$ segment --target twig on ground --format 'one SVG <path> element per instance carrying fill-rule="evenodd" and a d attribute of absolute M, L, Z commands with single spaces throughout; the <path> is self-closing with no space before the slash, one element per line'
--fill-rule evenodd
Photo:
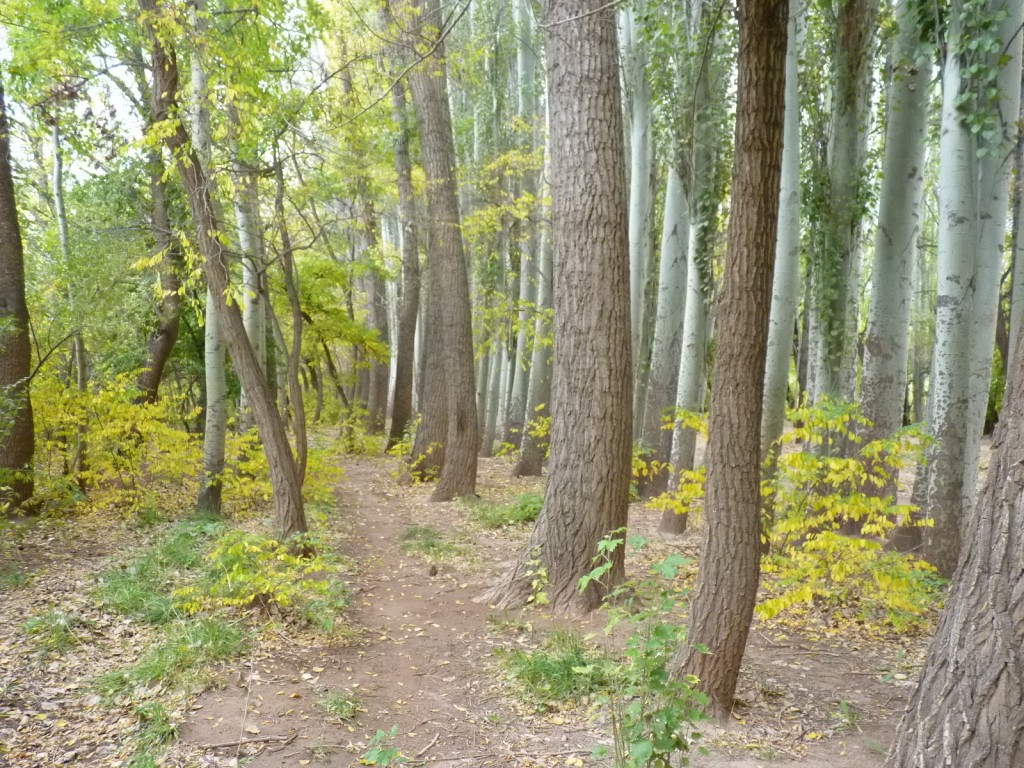
<path fill-rule="evenodd" d="M 256 737 L 239 739 L 226 742 L 198 745 L 201 750 L 209 750 L 233 747 L 239 747 L 250 744 L 282 742 L 286 745 L 298 737 L 298 732 L 287 736 L 273 735 Z"/>

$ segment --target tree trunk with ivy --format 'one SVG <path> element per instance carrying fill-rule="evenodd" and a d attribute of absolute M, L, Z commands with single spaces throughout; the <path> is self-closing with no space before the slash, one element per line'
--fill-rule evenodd
<path fill-rule="evenodd" d="M 760 437 L 764 375 L 777 229 L 785 97 L 785 73 L 788 3 L 784 0 L 740 0 L 739 11 L 738 101 L 731 212 L 723 287 L 717 308 L 718 342 L 715 358 L 709 424 L 703 558 L 690 611 L 688 642 L 679 652 L 673 668 L 676 674 L 697 676 L 719 718 L 729 715 L 755 603 L 760 567 Z"/>
<path fill-rule="evenodd" d="M 535 590 L 542 592 L 557 613 L 582 613 L 598 606 L 606 588 L 624 576 L 622 549 L 617 550 L 605 582 L 580 593 L 578 579 L 590 571 L 599 540 L 626 525 L 631 458 L 631 383 L 628 221 L 619 67 L 614 10 L 601 0 L 549 1 L 545 7 L 549 68 L 552 225 L 554 240 L 555 362 L 550 466 L 544 505 L 525 551 L 485 598 L 504 608 L 524 604 Z"/>

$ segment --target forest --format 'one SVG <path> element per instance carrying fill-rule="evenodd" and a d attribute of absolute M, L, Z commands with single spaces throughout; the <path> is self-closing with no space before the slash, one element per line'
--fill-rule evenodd
<path fill-rule="evenodd" d="M 1021 768 L 1024 759 L 1024 0 L 5 0 L 0 7 L 0 767 L 472 766 Z"/>

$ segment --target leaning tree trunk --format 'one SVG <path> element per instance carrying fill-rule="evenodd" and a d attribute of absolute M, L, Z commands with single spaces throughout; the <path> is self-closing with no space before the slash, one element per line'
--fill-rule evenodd
<path fill-rule="evenodd" d="M 599 540 L 626 525 L 631 451 L 631 381 L 628 236 L 621 102 L 614 10 L 602 0 L 549 0 L 545 7 L 549 69 L 550 133 L 555 279 L 555 361 L 550 473 L 543 508 L 525 552 L 486 597 L 500 606 L 520 605 L 530 597 L 538 557 L 548 579 L 543 589 L 555 612 L 583 612 L 596 607 L 610 586 L 625 575 L 622 549 L 615 550 L 613 566 L 603 582 L 580 592 L 577 581 L 591 569 Z"/>
<path fill-rule="evenodd" d="M 930 51 L 915 2 L 911 0 L 899 0 L 895 10 L 899 28 L 891 67 L 882 180 L 875 248 L 875 254 L 861 393 L 862 414 L 873 424 L 866 430 L 865 439 L 879 439 L 891 435 L 902 423 L 908 361 L 914 266 L 920 222 L 919 214 L 923 184 L 930 80 L 932 72 Z"/>
<path fill-rule="evenodd" d="M 468 278 L 461 231 L 456 178 L 456 159 L 447 84 L 447 70 L 442 32 L 443 20 L 438 0 L 424 0 L 421 32 L 431 27 L 432 47 L 423 64 L 410 73 L 410 87 L 421 130 L 420 135 L 424 167 L 428 181 L 428 218 L 431 228 L 428 261 L 435 261 L 439 287 L 444 293 L 432 291 L 428 300 L 441 303 L 442 329 L 442 337 L 445 384 L 448 409 L 448 427 L 441 479 L 431 498 L 435 501 L 445 501 L 475 493 L 479 436 L 475 397 L 471 310 Z"/>
<path fill-rule="evenodd" d="M 0 433 L 0 485 L 5 489 L 0 498 L 16 505 L 29 499 L 34 491 L 33 469 L 34 429 L 30 393 L 31 347 L 29 335 L 29 317 L 25 296 L 24 258 L 11 164 L 9 130 L 2 82 L 0 82 L 0 322 L 4 323 L 0 336 L 0 396 L 15 410 L 4 417 L 11 420 Z"/>
<path fill-rule="evenodd" d="M 399 212 L 401 227 L 402 291 L 396 343 L 395 380 L 392 398 L 392 418 L 388 441 L 388 449 L 401 440 L 408 426 L 412 413 L 414 355 L 416 328 L 420 299 L 420 281 L 419 248 L 417 233 L 415 195 L 412 183 L 412 166 L 409 154 L 409 121 L 404 82 L 398 81 L 392 92 L 392 106 L 396 127 L 394 152 L 399 198 Z"/>
<path fill-rule="evenodd" d="M 646 399 L 643 410 L 642 448 L 651 467 L 651 476 L 644 489 L 646 495 L 653 496 L 666 491 L 670 474 L 668 464 L 671 458 L 673 429 L 665 429 L 666 412 L 674 407 L 677 390 L 682 343 L 687 281 L 687 247 L 689 240 L 689 207 L 681 175 L 673 166 L 669 171 L 665 200 L 659 271 L 657 311 Z"/>
<path fill-rule="evenodd" d="M 739 7 L 739 39 L 736 142 L 726 266 L 716 319 L 719 340 L 715 355 L 706 464 L 705 533 L 701 567 L 690 611 L 687 645 L 679 650 L 674 672 L 697 676 L 719 718 L 729 715 L 756 598 L 761 551 L 759 462 L 763 388 L 778 214 L 785 97 L 785 71 L 788 3 L 784 0 L 741 0 Z"/>
<path fill-rule="evenodd" d="M 1024 359 L 1019 338 L 1014 369 L 993 440 L 993 452 L 988 478 L 974 513 L 965 521 L 960 558 L 936 633 L 931 641 L 917 687 L 900 724 L 886 762 L 887 768 L 932 768 L 937 765 L 961 768 L 1017 768 L 1024 764 L 1024 664 L 1019 650 L 1024 646 L 1024 462 Z"/>
<path fill-rule="evenodd" d="M 172 128 L 163 135 L 164 141 L 173 154 L 182 158 L 178 166 L 196 228 L 196 242 L 211 296 L 225 328 L 225 337 L 242 384 L 249 391 L 254 414 L 268 461 L 273 488 L 278 532 L 285 538 L 307 530 L 301 490 L 301 481 L 283 423 L 276 409 L 265 377 L 247 337 L 239 306 L 228 302 L 229 278 L 227 255 L 219 236 L 220 226 L 214 214 L 207 171 L 193 147 L 182 121 L 170 122 L 170 116 L 177 113 L 178 68 L 174 51 L 157 30 L 159 17 L 166 12 L 158 0 L 138 0 L 142 17 L 153 48 L 153 65 L 159 104 L 153 118 L 158 122 L 166 119 Z"/>

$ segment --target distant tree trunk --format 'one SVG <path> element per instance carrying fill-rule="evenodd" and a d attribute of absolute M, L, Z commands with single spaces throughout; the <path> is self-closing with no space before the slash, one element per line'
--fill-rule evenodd
<path fill-rule="evenodd" d="M 525 427 L 532 416 L 528 411 L 529 392 L 533 375 L 532 363 L 534 358 L 529 347 L 530 336 L 529 331 L 535 320 L 538 291 L 539 253 L 537 248 L 536 221 L 526 221 L 528 232 L 520 250 L 520 271 L 518 329 L 516 344 L 514 377 L 504 433 L 505 441 L 520 449 L 523 443 Z M 517 54 L 518 116 L 526 124 L 532 126 L 536 120 L 536 54 L 532 31 L 531 14 L 527 0 L 513 0 L 517 26 Z M 538 174 L 531 170 L 523 174 L 521 194 L 536 199 Z M 522 151 L 529 152 L 533 150 L 536 131 L 531 129 L 522 143 Z"/>
<path fill-rule="evenodd" d="M 1024 671 L 1020 650 L 1024 644 L 1024 500 L 1024 367 L 1021 363 L 1024 353 L 1019 338 L 1013 373 L 993 439 L 993 450 L 988 478 L 975 510 L 964 523 L 962 551 L 935 635 L 930 642 L 920 680 L 900 724 L 885 764 L 888 768 L 930 768 L 937 766 L 1015 768 L 1024 764 Z"/>
<path fill-rule="evenodd" d="M 266 380 L 247 337 L 238 305 L 228 303 L 229 275 L 225 250 L 218 236 L 220 228 L 213 211 L 206 168 L 193 148 L 184 125 L 179 120 L 163 138 L 172 153 L 183 155 L 189 162 L 179 162 L 178 166 L 196 227 L 197 249 L 203 258 L 203 266 L 212 299 L 225 328 L 225 337 L 241 381 L 250 393 L 253 410 L 268 461 L 273 488 L 278 533 L 285 538 L 307 530 L 301 491 L 302 484 L 283 423 L 275 409 Z M 138 0 L 153 49 L 153 66 L 156 77 L 159 106 L 154 115 L 155 120 L 164 121 L 177 112 L 178 67 L 174 52 L 155 31 L 154 26 L 165 9 L 156 0 Z"/>
<path fill-rule="evenodd" d="M 371 361 L 367 381 L 367 401 L 368 430 L 369 434 L 381 434 L 385 429 L 390 373 L 390 357 L 383 359 L 375 358 Z M 376 331 L 378 341 L 386 345 L 390 345 L 390 332 L 386 302 L 386 285 L 379 271 L 374 265 L 364 280 L 369 322 L 372 329 Z M 362 218 L 361 238 L 363 243 L 363 252 L 376 251 L 379 245 L 379 240 L 376 229 L 378 220 L 371 201 L 364 201 L 361 212 Z"/>
<path fill-rule="evenodd" d="M 443 285 L 437 269 L 437 261 L 428 258 L 425 266 L 427 283 L 424 305 L 425 322 L 421 323 L 423 356 L 421 384 L 420 422 L 416 432 L 409 465 L 412 474 L 422 479 L 439 477 L 444 462 L 448 425 L 448 412 L 445 373 L 442 307 Z M 432 247 L 428 241 L 428 254 Z"/>
<path fill-rule="evenodd" d="M 691 220 L 687 262 L 687 287 L 683 333 L 683 342 L 677 388 L 676 403 L 677 407 L 693 412 L 702 411 L 707 383 L 706 365 L 709 290 L 708 276 L 698 261 L 698 240 L 701 236 Z M 680 422 L 674 429 L 672 448 L 672 463 L 677 474 L 682 471 L 693 469 L 696 452 L 697 432 Z M 687 527 L 687 515 L 665 509 L 658 528 L 664 533 L 684 534 Z"/>
<path fill-rule="evenodd" d="M 300 488 L 304 481 L 308 452 L 307 429 L 305 406 L 299 383 L 299 377 L 302 342 L 302 334 L 304 322 L 301 307 L 294 255 L 284 204 L 285 183 L 282 164 L 276 143 L 274 149 L 274 169 L 276 184 L 276 192 L 274 206 L 280 235 L 280 251 L 278 256 L 282 272 L 285 291 L 291 311 L 292 338 L 290 348 L 284 348 L 287 354 L 286 363 L 289 391 L 291 395 L 293 415 L 293 430 L 295 437 L 294 465 Z M 266 382 L 265 374 L 260 380 Z"/>
<path fill-rule="evenodd" d="M 541 233 L 539 249 L 541 260 L 539 267 L 538 306 L 539 310 L 536 320 L 527 413 L 527 430 L 523 437 L 519 459 L 512 472 L 513 477 L 541 475 L 549 442 L 548 437 L 531 434 L 530 422 L 550 415 L 549 403 L 551 395 L 552 363 L 552 347 L 544 341 L 551 338 L 552 330 L 552 321 L 549 313 L 553 310 L 554 294 L 553 264 L 550 229 L 545 226 Z M 545 166 L 549 163 L 550 151 L 545 158 Z"/>
<path fill-rule="evenodd" d="M 670 474 L 667 465 L 671 458 L 673 430 L 663 428 L 666 411 L 675 405 L 681 356 L 687 279 L 687 248 L 689 240 L 689 208 L 681 175 L 674 167 L 669 170 L 665 197 L 659 273 L 657 311 L 643 424 L 641 444 L 648 460 L 662 465 L 651 476 L 644 488 L 645 495 L 653 496 L 666 490 Z"/>
<path fill-rule="evenodd" d="M 712 378 L 703 556 L 690 612 L 687 642 L 676 659 L 675 672 L 697 675 L 718 717 L 729 716 L 756 598 L 760 560 L 760 437 L 764 374 L 780 194 L 780 174 L 785 104 L 785 75 L 788 2 L 784 0 L 741 0 L 739 7 L 739 38 L 736 143 L 726 265 L 717 312 L 718 341 Z"/>
<path fill-rule="evenodd" d="M 67 218 L 64 201 L 63 162 L 61 143 L 61 134 L 59 124 L 55 121 L 52 127 L 52 141 L 53 159 L 52 186 L 54 210 L 57 220 L 62 255 L 65 266 L 70 272 L 71 254 Z M 76 386 L 80 394 L 88 390 L 88 358 L 81 328 L 75 328 L 72 337 L 72 358 L 74 366 Z M 81 489 L 86 490 L 87 450 L 87 425 L 84 421 L 77 424 L 76 439 L 71 468 Z M 74 291 L 69 281 L 67 292 L 67 299 L 71 316 L 78 319 L 78 309 Z"/>
<path fill-rule="evenodd" d="M 156 401 L 165 366 L 175 346 L 180 330 L 181 304 L 179 271 L 182 267 L 182 256 L 170 225 L 166 184 L 164 180 L 165 167 L 161 152 L 153 147 L 149 152 L 151 204 L 152 208 L 150 227 L 154 241 L 154 251 L 162 256 L 158 269 L 161 291 L 161 295 L 157 312 L 158 324 L 149 341 L 146 358 L 137 380 L 141 402 L 152 403 Z"/>
<path fill-rule="evenodd" d="M 461 231 L 456 178 L 456 160 L 447 85 L 447 71 L 442 31 L 444 23 L 438 0 L 424 0 L 422 7 L 421 33 L 433 26 L 428 35 L 431 52 L 424 63 L 410 74 L 410 87 L 421 129 L 420 135 L 424 167 L 428 181 L 428 218 L 431 228 L 428 259 L 435 262 L 440 290 L 431 292 L 428 300 L 441 303 L 442 327 L 431 332 L 441 331 L 448 407 L 448 427 L 441 479 L 432 496 L 433 501 L 445 501 L 475 493 L 478 451 L 480 443 L 475 396 L 471 314 L 468 276 Z"/>
<path fill-rule="evenodd" d="M 259 214 L 259 192 L 253 168 L 243 158 L 236 142 L 233 155 L 235 191 L 234 202 L 241 254 L 243 282 L 243 319 L 248 337 L 262 369 L 267 372 L 267 356 L 264 302 L 270 298 L 265 295 L 265 284 L 261 277 L 267 266 L 267 260 L 263 225 Z M 248 395 L 243 387 L 239 405 L 239 430 L 245 432 L 254 426 L 253 417 Z M 232 106 L 229 112 L 236 131 L 240 129 L 241 120 L 236 108 Z"/>
<path fill-rule="evenodd" d="M 492 343 L 493 348 L 490 354 L 489 376 L 488 381 L 484 383 L 488 390 L 481 450 L 481 456 L 493 456 L 494 443 L 498 438 L 498 425 L 502 402 L 502 384 L 506 379 L 510 366 L 514 366 L 514 361 L 510 359 L 502 342 L 499 338 Z"/>
<path fill-rule="evenodd" d="M 861 394 L 862 413 L 873 425 L 865 435 L 865 439 L 879 439 L 890 435 L 901 426 L 907 376 L 914 267 L 920 223 L 919 213 L 924 176 L 924 165 L 932 59 L 918 8 L 912 0 L 899 0 L 895 9 L 898 31 L 891 69 L 880 203 Z"/>
<path fill-rule="evenodd" d="M 420 271 L 415 196 L 412 184 L 412 166 L 409 154 L 409 121 L 404 82 L 398 81 L 392 92 L 393 113 L 396 126 L 394 153 L 399 197 L 399 214 L 402 231 L 401 240 L 402 266 L 402 292 L 396 344 L 395 382 L 392 400 L 392 418 L 388 442 L 389 449 L 402 439 L 412 415 L 412 406 L 415 338 L 420 299 Z"/>
<path fill-rule="evenodd" d="M 5 420 L 11 419 L 8 427 L 0 431 L 0 485 L 10 489 L 0 499 L 17 505 L 29 499 L 34 491 L 33 466 L 34 444 L 34 428 L 30 393 L 31 347 L 29 335 L 29 316 L 25 299 L 24 258 L 11 163 L 9 129 L 2 82 L 0 82 L 0 321 L 3 325 L 0 335 L 0 395 L 6 402 L 3 408 L 13 407 L 14 413 L 4 413 Z"/>
<path fill-rule="evenodd" d="M 786 62 L 786 99 L 779 216 L 765 375 L 763 413 L 761 432 L 761 456 L 765 459 L 784 431 L 791 361 L 793 357 L 793 333 L 799 301 L 800 251 L 800 123 L 799 78 L 800 38 L 798 27 L 802 4 L 799 0 L 790 0 Z"/>
<path fill-rule="evenodd" d="M 545 8 L 549 67 L 550 132 L 555 278 L 555 364 L 550 472 L 543 508 L 525 552 L 486 597 L 500 606 L 522 605 L 530 596 L 534 560 L 539 558 L 548 578 L 544 589 L 554 611 L 579 612 L 595 608 L 609 587 L 624 576 L 622 547 L 614 553 L 614 564 L 603 583 L 580 593 L 577 580 L 591 569 L 599 540 L 626 525 L 631 447 L 631 381 L 628 230 L 620 85 L 614 10 L 602 0 L 549 0 Z"/>

